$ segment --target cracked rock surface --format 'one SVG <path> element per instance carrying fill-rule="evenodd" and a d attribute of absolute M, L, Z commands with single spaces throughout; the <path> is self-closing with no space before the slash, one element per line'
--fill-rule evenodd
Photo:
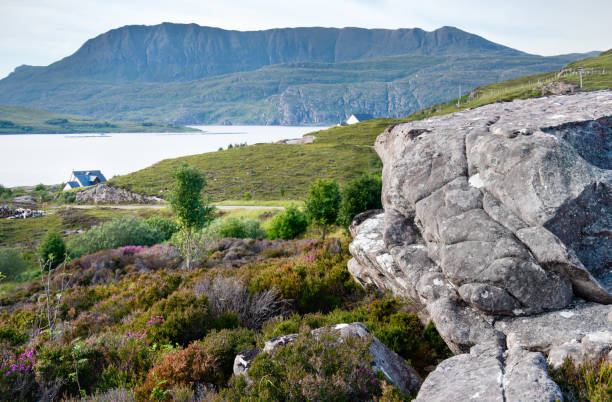
<path fill-rule="evenodd" d="M 545 360 L 541 353 L 529 352 L 519 348 L 505 351 L 498 345 L 494 343 L 483 343 L 471 348 L 469 353 L 457 355 L 442 362 L 433 373 L 429 375 L 423 384 L 416 400 L 426 402 L 441 402 L 461 400 L 488 401 L 552 401 L 563 400 L 562 394 L 558 386 L 549 377 Z"/>
<path fill-rule="evenodd" d="M 360 283 L 391 291 L 398 296 L 409 298 L 421 309 L 421 319 L 431 319 L 453 352 L 467 354 L 457 362 L 487 359 L 498 360 L 503 368 L 510 361 L 535 370 L 544 353 L 553 365 L 565 356 L 577 358 L 611 358 L 612 304 L 612 90 L 492 104 L 455 114 L 392 126 L 377 138 L 375 148 L 383 162 L 383 212 L 362 216 L 351 228 L 354 239 L 350 247 L 353 258 L 349 263 L 349 271 Z M 496 344 L 507 358 L 501 360 L 473 352 L 474 346 Z M 512 387 L 502 380 L 502 392 L 514 392 Z M 517 394 L 517 398 L 506 400 L 529 400 Z"/>

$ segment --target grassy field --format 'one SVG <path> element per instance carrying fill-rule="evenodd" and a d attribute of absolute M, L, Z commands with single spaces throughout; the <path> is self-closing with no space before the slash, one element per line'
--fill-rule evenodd
<path fill-rule="evenodd" d="M 290 201 L 304 199 L 308 188 L 312 182 L 318 178 L 334 179 L 341 183 L 345 183 L 363 172 L 380 172 L 381 164 L 372 147 L 376 137 L 389 125 L 401 121 L 393 119 L 374 119 L 362 123 L 345 127 L 337 127 L 312 133 L 317 137 L 314 143 L 297 145 L 262 144 L 172 159 L 165 160 L 145 169 L 112 179 L 109 184 L 145 194 L 157 195 L 160 189 L 166 194 L 169 190 L 172 182 L 171 171 L 184 163 L 199 167 L 207 176 L 208 184 L 204 192 L 212 197 L 214 202 L 244 199 L 247 192 L 256 200 L 277 200 Z"/>
<path fill-rule="evenodd" d="M 170 124 L 147 122 L 115 121 L 106 121 L 80 116 L 66 115 L 18 106 L 6 106 L 0 105 L 0 134 L 35 134 L 48 133 L 52 134 L 59 133 L 93 133 L 116 132 L 172 132 L 197 131 L 194 129 Z"/>

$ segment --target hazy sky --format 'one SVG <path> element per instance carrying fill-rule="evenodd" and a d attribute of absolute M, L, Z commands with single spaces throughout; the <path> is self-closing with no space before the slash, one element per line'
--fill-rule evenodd
<path fill-rule="evenodd" d="M 371 28 L 408 28 L 419 27 L 429 31 L 447 24 L 480 35 L 490 40 L 531 53 L 549 55 L 612 49 L 612 0 L 417 0 L 286 0 L 282 1 L 268 0 L 249 1 L 244 0 L 0 0 L 0 78 L 5 76 L 20 64 L 47 65 L 73 53 L 88 39 L 114 28 L 134 24 L 154 25 L 165 21 L 196 24 L 239 30 L 252 30 L 282 27 L 313 26 L 338 27 L 352 26 Z"/>

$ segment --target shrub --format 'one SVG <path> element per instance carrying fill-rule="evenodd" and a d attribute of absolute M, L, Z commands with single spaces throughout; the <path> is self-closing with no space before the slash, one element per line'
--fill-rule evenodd
<path fill-rule="evenodd" d="M 248 238 L 257 239 L 266 237 L 265 231 L 261 228 L 259 220 L 253 219 L 230 217 L 216 220 L 204 230 L 204 236 L 209 239 L 228 238 Z"/>
<path fill-rule="evenodd" d="M 342 202 L 339 214 L 339 223 L 347 229 L 356 215 L 367 210 L 382 208 L 381 194 L 382 184 L 380 177 L 369 175 L 364 175 L 349 182 L 347 186 L 342 193 Z"/>
<path fill-rule="evenodd" d="M 359 292 L 360 288 L 352 278 L 346 266 L 349 256 L 345 254 L 329 254 L 323 247 L 323 251 L 313 251 L 301 258 L 287 258 L 276 261 L 266 261 L 252 267 L 255 271 L 250 282 L 250 290 L 254 292 L 270 289 L 277 289 L 282 299 L 291 299 L 295 301 L 295 308 L 302 313 L 317 311 L 329 311 L 341 305 L 344 298 L 349 298 Z"/>
<path fill-rule="evenodd" d="M 60 193 L 57 197 L 57 198 L 59 202 L 68 203 L 74 203 L 76 200 L 76 192 L 72 191 L 65 191 Z"/>
<path fill-rule="evenodd" d="M 306 214 L 311 223 L 320 227 L 323 241 L 325 239 L 329 226 L 333 225 L 337 220 L 338 212 L 341 202 L 341 198 L 338 184 L 334 181 L 322 180 L 318 180 L 310 187 L 308 197 L 306 201 Z"/>
<path fill-rule="evenodd" d="M 139 399 L 146 400 L 153 399 L 152 395 L 158 391 L 160 395 L 176 387 L 187 386 L 192 386 L 196 384 L 213 384 L 217 386 L 223 386 L 232 373 L 233 362 L 237 353 L 245 349 L 254 347 L 254 335 L 251 331 L 244 329 L 213 331 L 202 341 L 197 341 L 192 343 L 184 349 L 171 352 L 166 355 L 161 363 L 153 367 L 149 372 L 143 384 L 136 388 L 136 394 Z"/>
<path fill-rule="evenodd" d="M 56 232 L 51 231 L 47 233 L 45 238 L 38 248 L 39 257 L 46 266 L 47 269 L 52 269 L 56 267 L 65 260 L 67 251 L 65 242 L 61 236 Z"/>
<path fill-rule="evenodd" d="M 308 314 L 301 317 L 297 314 L 283 319 L 270 320 L 263 328 L 264 339 L 290 333 L 295 333 L 304 326 L 315 328 L 356 321 L 364 323 L 371 332 L 375 336 L 384 344 L 407 360 L 418 371 L 422 374 L 426 374 L 425 367 L 437 364 L 440 360 L 450 357 L 452 354 L 437 332 L 432 323 L 423 329 L 416 315 L 401 310 L 405 308 L 404 304 L 395 299 L 376 299 L 368 304 L 351 311 L 337 309 L 327 314 Z"/>
<path fill-rule="evenodd" d="M 143 314 L 135 323 L 134 328 L 134 332 L 145 330 L 148 338 L 153 342 L 163 344 L 173 344 L 177 343 L 185 345 L 194 340 L 200 338 L 206 334 L 212 325 L 208 311 L 206 297 L 198 297 L 193 293 L 185 291 L 179 291 L 171 294 L 168 298 L 156 302 L 147 313 Z M 161 317 L 161 321 L 152 321 L 152 317 Z"/>
<path fill-rule="evenodd" d="M 349 337 L 338 343 L 336 334 L 324 333 L 317 338 L 310 335 L 301 335 L 291 344 L 278 348 L 272 353 L 260 353 L 252 363 L 249 372 L 249 384 L 244 383 L 234 388 L 235 395 L 229 395 L 232 391 L 224 393 L 230 400 L 240 396 L 255 400 L 371 400 L 382 395 L 384 380 L 373 372 L 371 365 L 372 358 L 368 348 L 372 338 Z"/>
<path fill-rule="evenodd" d="M 25 332 L 14 327 L 10 326 L 2 326 L 0 329 L 0 338 L 6 341 L 13 346 L 18 346 L 23 344 L 29 339 Z"/>
<path fill-rule="evenodd" d="M 22 272 L 28 267 L 28 263 L 25 260 L 22 255 L 17 249 L 13 248 L 0 248 L 0 271 L 7 279 L 12 280 L 17 279 Z"/>
<path fill-rule="evenodd" d="M 271 239 L 275 239 L 280 238 L 286 240 L 292 239 L 304 233 L 308 227 L 308 223 L 306 215 L 294 206 L 289 206 L 282 214 L 275 216 L 272 220 L 268 229 L 268 237 Z"/>
<path fill-rule="evenodd" d="M 38 384 L 36 383 L 34 367 L 36 363 L 33 349 L 28 349 L 16 356 L 9 350 L 3 348 L 0 351 L 0 367 L 2 371 L 0 371 L 0 396 L 3 396 L 5 400 L 36 400 L 36 394 L 38 390 Z"/>
<path fill-rule="evenodd" d="M 113 220 L 109 222 L 105 222 L 93 227 L 73 240 L 70 245 L 70 249 L 74 255 L 79 256 L 86 254 L 90 254 L 100 250 L 111 249 L 123 246 L 134 245 L 151 246 L 162 241 L 162 235 L 158 231 L 147 226 L 137 219 L 133 217 L 127 217 Z"/>
<path fill-rule="evenodd" d="M 211 280 L 207 278 L 197 282 L 194 288 L 196 295 L 201 296 L 203 295 L 207 296 L 211 313 L 220 318 L 223 314 L 236 314 L 241 324 L 246 327 L 258 329 L 268 320 L 283 313 L 283 303 L 279 298 L 278 292 L 274 289 L 266 290 L 250 294 L 245 283 L 234 278 L 228 278 L 219 276 Z"/>
<path fill-rule="evenodd" d="M 80 344 L 72 345 L 60 345 L 52 343 L 48 343 L 41 347 L 36 356 L 36 373 L 42 382 L 47 383 L 60 380 L 62 384 L 59 394 L 66 393 L 73 395 L 80 395 L 79 388 L 84 390 L 88 393 L 92 391 L 102 371 L 103 357 L 100 351 Z"/>
<path fill-rule="evenodd" d="M 178 232 L 180 229 L 179 223 L 172 219 L 161 217 L 155 216 L 157 217 L 152 217 L 142 220 L 143 224 L 148 227 L 159 232 L 161 235 L 162 242 L 170 239 L 174 233 Z"/>

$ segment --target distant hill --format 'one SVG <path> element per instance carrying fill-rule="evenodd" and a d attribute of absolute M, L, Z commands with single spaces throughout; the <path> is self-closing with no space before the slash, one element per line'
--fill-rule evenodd
<path fill-rule="evenodd" d="M 366 112 L 376 116 L 399 117 L 456 95 L 460 86 L 466 91 L 476 86 L 533 73 L 554 70 L 585 55 L 546 57 L 531 55 L 491 42 L 481 37 L 448 26 L 428 33 L 420 29 L 292 28 L 245 32 L 190 25 L 165 23 L 155 26 L 128 26 L 112 30 L 88 41 L 74 54 L 46 67 L 21 66 L 0 82 L 0 103 L 35 107 L 62 113 L 75 113 L 103 119 L 152 120 L 187 124 L 204 123 L 238 124 L 310 124 L 337 123 L 353 113 Z"/>
<path fill-rule="evenodd" d="M 208 184 L 205 191 L 217 201 L 242 198 L 247 191 L 256 199 L 280 199 L 282 187 L 284 196 L 293 199 L 301 199 L 306 195 L 309 186 L 315 178 L 336 179 L 342 187 L 351 179 L 365 172 L 380 172 L 381 163 L 373 148 L 375 138 L 390 125 L 409 120 L 416 120 L 463 110 L 498 101 L 541 96 L 541 87 L 554 80 L 577 84 L 580 77 L 571 72 L 580 69 L 592 72 L 583 76 L 583 90 L 612 89 L 612 52 L 607 52 L 599 56 L 570 64 L 561 69 L 567 73 L 560 76 L 561 70 L 533 76 L 529 76 L 481 87 L 474 91 L 484 94 L 469 101 L 467 95 L 462 97 L 459 107 L 456 99 L 446 103 L 432 106 L 400 119 L 374 119 L 343 127 L 335 127 L 313 133 L 316 137 L 314 143 L 296 145 L 262 144 L 165 160 L 143 170 L 113 178 L 111 184 L 149 195 L 166 195 L 172 184 L 171 171 L 185 162 L 198 167 L 208 175 Z"/>
<path fill-rule="evenodd" d="M 67 133 L 93 133 L 116 132 L 169 132 L 194 131 L 194 129 L 161 123 L 146 122 L 112 121 L 104 121 L 81 116 L 66 115 L 18 106 L 12 106 L 0 105 L 0 134 L 44 134 Z"/>

